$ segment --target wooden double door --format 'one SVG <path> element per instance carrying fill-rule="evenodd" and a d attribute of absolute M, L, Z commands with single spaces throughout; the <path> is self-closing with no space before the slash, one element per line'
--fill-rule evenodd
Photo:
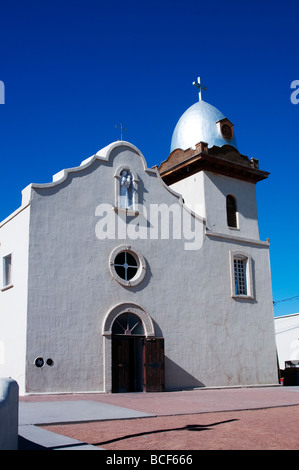
<path fill-rule="evenodd" d="M 164 354 L 164 338 L 147 338 L 143 336 L 127 335 L 112 335 L 112 392 L 116 393 L 129 392 L 139 392 L 143 391 L 150 392 L 157 392 L 164 391 L 165 385 Z"/>

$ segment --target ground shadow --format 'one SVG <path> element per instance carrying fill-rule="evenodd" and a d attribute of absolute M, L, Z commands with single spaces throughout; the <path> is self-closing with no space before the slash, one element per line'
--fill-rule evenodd
<path fill-rule="evenodd" d="M 46 446 L 41 445 L 27 439 L 22 436 L 18 435 L 18 450 L 49 450 L 47 451 L 54 450 L 58 450 L 60 449 L 67 450 L 71 449 L 72 450 L 77 447 L 79 448 L 83 446 L 87 443 L 81 442 L 68 444 L 64 445 Z"/>
<path fill-rule="evenodd" d="M 205 425 L 196 425 L 198 424 L 187 425 L 183 427 L 174 428 L 162 429 L 151 431 L 146 431 L 134 434 L 130 434 L 125 436 L 104 441 L 97 443 L 92 443 L 92 445 L 97 446 L 108 444 L 119 441 L 125 440 L 131 438 L 160 433 L 175 431 L 192 431 L 190 432 L 198 431 L 196 432 L 203 431 L 207 431 L 211 428 L 218 425 L 227 423 L 235 421 L 238 421 L 238 419 L 232 419 L 224 421 L 209 424 Z"/>
<path fill-rule="evenodd" d="M 47 450 L 47 448 L 46 447 L 33 442 L 19 435 L 18 438 L 18 450 Z"/>

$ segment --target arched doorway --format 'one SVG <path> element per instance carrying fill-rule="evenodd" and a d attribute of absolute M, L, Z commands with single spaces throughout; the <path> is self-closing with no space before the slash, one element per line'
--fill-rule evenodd
<path fill-rule="evenodd" d="M 145 335 L 143 325 L 141 319 L 133 313 L 128 312 L 122 314 L 115 319 L 112 328 L 112 392 L 120 393 L 125 392 L 136 392 L 143 391 L 143 348 Z"/>
<path fill-rule="evenodd" d="M 160 337 L 155 337 L 155 331 L 154 324 L 150 316 L 138 305 L 131 303 L 122 303 L 113 307 L 107 314 L 103 323 L 104 371 L 104 388 L 106 392 L 127 392 L 142 391 L 149 392 L 164 391 L 165 387 L 164 352 L 164 339 Z"/>

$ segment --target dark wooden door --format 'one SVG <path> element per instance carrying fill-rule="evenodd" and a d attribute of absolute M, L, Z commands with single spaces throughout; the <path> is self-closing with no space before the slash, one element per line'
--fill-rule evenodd
<path fill-rule="evenodd" d="M 112 342 L 112 392 L 127 392 L 129 388 L 129 342 L 125 338 L 114 336 Z"/>
<path fill-rule="evenodd" d="M 143 369 L 142 361 L 143 337 L 126 336 L 115 336 L 112 337 L 112 392 L 117 393 L 133 392 L 142 391 L 142 381 Z"/>
<path fill-rule="evenodd" d="M 160 392 L 164 391 L 165 387 L 165 378 L 164 355 L 164 338 L 145 338 L 144 343 L 143 358 L 144 356 L 144 370 L 143 375 L 144 379 L 144 391 L 149 392 Z"/>

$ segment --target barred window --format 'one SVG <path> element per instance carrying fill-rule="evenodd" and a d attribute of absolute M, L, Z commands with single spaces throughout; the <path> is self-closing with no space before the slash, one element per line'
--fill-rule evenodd
<path fill-rule="evenodd" d="M 235 291 L 235 295 L 247 295 L 247 291 L 246 270 L 246 259 L 240 259 L 236 258 L 235 260 L 234 258 L 234 279 Z"/>
<path fill-rule="evenodd" d="M 253 261 L 250 255 L 245 252 L 241 252 L 238 250 L 234 250 L 229 252 L 230 265 L 231 281 L 231 297 L 236 298 L 254 299 L 254 286 L 253 265 Z"/>

